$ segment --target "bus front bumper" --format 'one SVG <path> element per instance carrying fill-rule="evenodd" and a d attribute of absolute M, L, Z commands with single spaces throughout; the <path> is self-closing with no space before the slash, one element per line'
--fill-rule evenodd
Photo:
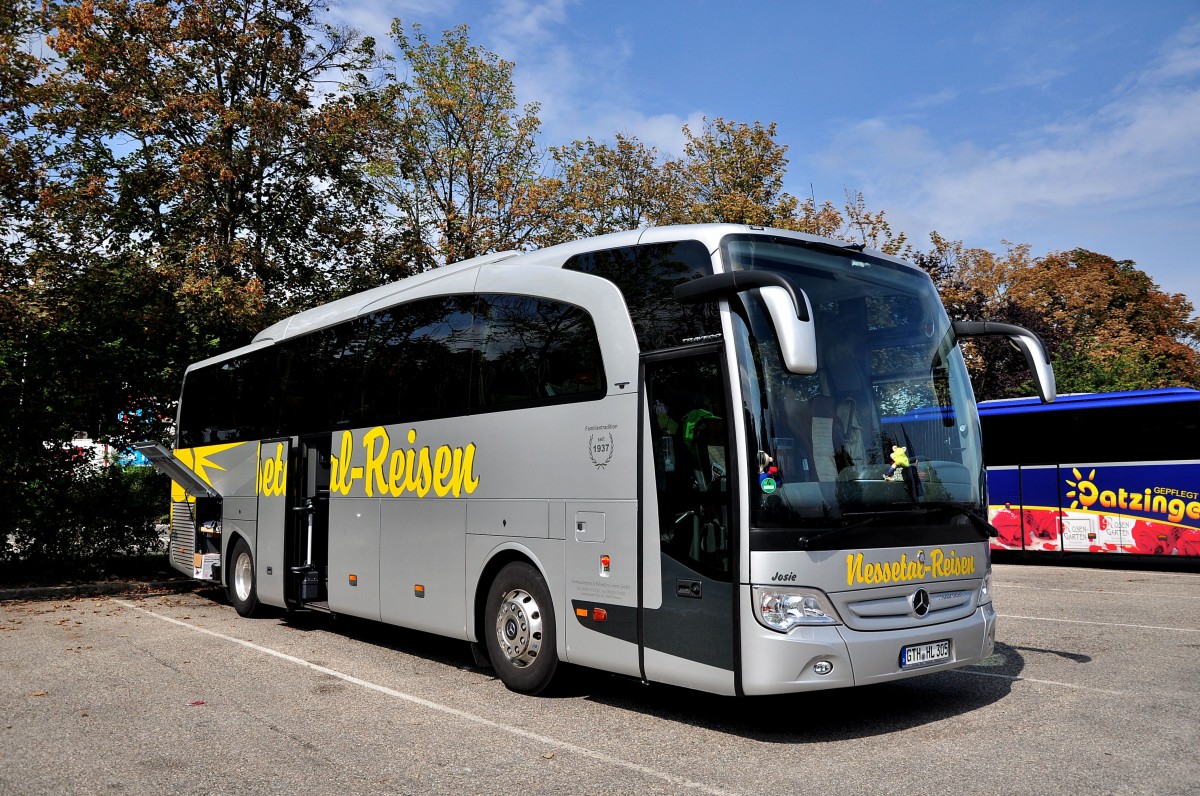
<path fill-rule="evenodd" d="M 995 642 L 996 614 L 991 603 L 980 606 L 970 617 L 929 626 L 877 632 L 855 631 L 843 625 L 831 626 L 797 627 L 786 635 L 766 629 L 751 615 L 743 614 L 742 635 L 742 690 L 745 695 L 763 695 L 846 687 L 884 682 L 952 669 L 976 663 L 992 654 Z M 949 658 L 925 664 L 901 665 L 902 649 L 949 641 Z"/>

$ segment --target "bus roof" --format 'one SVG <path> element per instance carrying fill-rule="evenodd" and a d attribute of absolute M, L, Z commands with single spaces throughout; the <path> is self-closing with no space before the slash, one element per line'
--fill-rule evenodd
<path fill-rule="evenodd" d="M 839 247 L 851 247 L 847 242 L 794 231 L 730 223 L 710 223 L 642 228 L 581 239 L 529 252 L 511 250 L 483 255 L 472 259 L 449 264 L 302 311 L 262 329 L 249 344 L 189 365 L 188 371 L 200 368 L 353 318 L 363 313 L 402 302 L 406 294 L 417 296 L 434 282 L 453 279 L 460 285 L 471 283 L 471 274 L 492 264 L 516 259 L 524 266 L 559 267 L 574 254 L 633 245 L 698 240 L 713 253 L 725 235 L 754 233 L 830 244 Z M 865 248 L 856 250 L 872 257 L 904 266 L 918 273 L 925 273 L 913 263 L 883 252 Z"/>
<path fill-rule="evenodd" d="M 1200 390 L 1183 387 L 1095 393 L 1060 394 L 1053 403 L 1045 404 L 1035 397 L 995 400 L 978 402 L 980 416 L 1014 415 L 1037 412 L 1049 412 L 1078 410 L 1200 401 Z"/>
<path fill-rule="evenodd" d="M 430 283 L 518 257 L 522 265 L 559 267 L 573 255 L 578 253 L 643 244 L 689 240 L 699 240 L 711 251 L 715 251 L 724 235 L 750 232 L 767 234 L 847 247 L 848 243 L 799 232 L 727 223 L 714 223 L 643 228 L 581 239 L 529 252 L 511 250 L 483 255 L 469 260 L 449 264 L 312 308 L 283 319 L 259 332 L 253 340 L 253 344 L 265 344 L 306 333 L 356 316 L 362 312 L 400 302 L 405 294 Z M 864 254 L 906 266 L 919 272 L 915 265 L 892 255 L 864 248 Z"/>

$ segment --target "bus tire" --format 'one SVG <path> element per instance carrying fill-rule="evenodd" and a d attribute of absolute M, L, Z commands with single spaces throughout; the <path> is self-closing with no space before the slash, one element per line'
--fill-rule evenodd
<path fill-rule="evenodd" d="M 549 686 L 558 667 L 554 610 L 547 585 L 538 569 L 525 562 L 514 562 L 505 566 L 492 582 L 487 598 L 484 619 L 484 634 L 489 657 L 496 673 L 508 688 L 519 693 L 538 694 Z"/>
<path fill-rule="evenodd" d="M 234 544 L 229 556 L 231 564 L 228 577 L 227 594 L 230 601 L 239 615 L 245 617 L 253 616 L 259 605 L 257 594 L 254 560 L 247 543 L 242 539 L 238 539 Z"/>

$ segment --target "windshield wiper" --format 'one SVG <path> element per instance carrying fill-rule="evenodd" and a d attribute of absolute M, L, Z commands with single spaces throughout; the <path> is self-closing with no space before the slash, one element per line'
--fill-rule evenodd
<path fill-rule="evenodd" d="M 798 541 L 798 547 L 803 550 L 814 549 L 814 544 L 822 540 L 866 527 L 880 520 L 882 515 L 872 514 L 860 521 L 849 525 L 829 529 L 800 537 Z"/>
<path fill-rule="evenodd" d="M 918 513 L 927 514 L 940 511 L 948 513 L 952 516 L 959 516 L 964 517 L 970 521 L 971 525 L 987 538 L 999 537 L 998 529 L 981 516 L 972 512 L 960 504 L 945 502 L 933 502 L 931 503 L 923 503 L 910 510 L 911 513 Z"/>

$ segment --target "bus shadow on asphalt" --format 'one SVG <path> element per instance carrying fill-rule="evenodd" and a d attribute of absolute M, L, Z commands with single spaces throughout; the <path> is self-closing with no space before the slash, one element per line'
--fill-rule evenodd
<path fill-rule="evenodd" d="M 613 707 L 767 743 L 810 743 L 871 737 L 909 730 L 976 711 L 1007 697 L 1025 662 L 1017 649 L 998 643 L 995 654 L 976 666 L 875 685 L 792 694 L 736 698 L 716 696 L 673 687 L 614 680 L 611 685 L 578 696 Z"/>
<path fill-rule="evenodd" d="M 1007 697 L 1026 666 L 1022 649 L 998 642 L 994 654 L 975 666 L 868 686 L 759 697 L 724 697 L 667 685 L 649 684 L 612 674 L 565 665 L 549 693 L 528 699 L 585 700 L 628 712 L 707 729 L 766 743 L 807 743 L 870 737 L 913 729 L 982 709 Z M 490 669 L 477 665 L 466 642 L 362 619 L 316 613 L 278 613 L 279 620 L 293 630 L 333 632 L 359 642 L 494 678 Z M 1057 653 L 1075 660 L 1084 656 Z M 505 688 L 498 679 L 494 679 L 495 688 Z"/>

